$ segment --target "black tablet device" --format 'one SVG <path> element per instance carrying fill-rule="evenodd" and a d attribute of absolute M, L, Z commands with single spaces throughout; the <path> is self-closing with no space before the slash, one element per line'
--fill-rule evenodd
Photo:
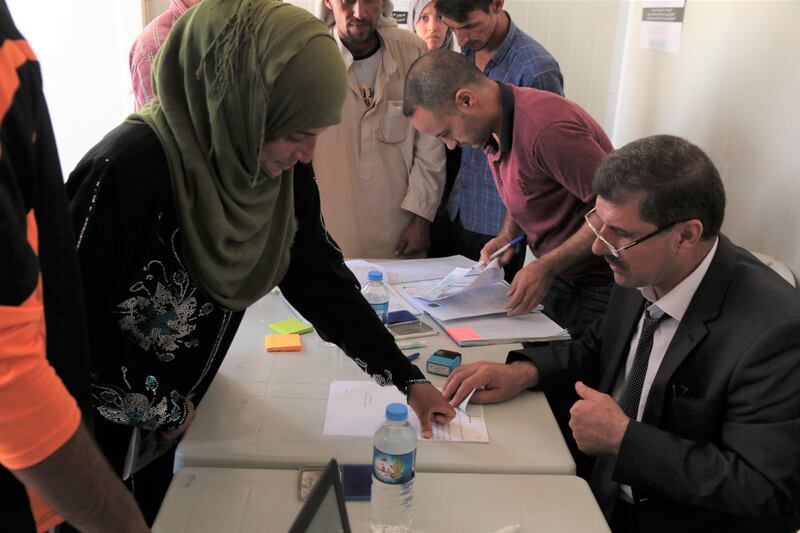
<path fill-rule="evenodd" d="M 291 527 L 288 533 L 351 533 L 351 530 L 346 510 L 338 463 L 332 458 L 327 465 L 321 477 L 314 487 L 308 499 L 303 506 Z"/>

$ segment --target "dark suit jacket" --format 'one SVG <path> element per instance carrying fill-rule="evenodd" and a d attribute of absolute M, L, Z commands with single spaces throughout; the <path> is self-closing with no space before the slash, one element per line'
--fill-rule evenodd
<path fill-rule="evenodd" d="M 800 509 L 800 293 L 746 251 L 721 235 L 718 249 L 673 338 L 647 398 L 642 422 L 631 422 L 622 441 L 613 478 L 632 487 L 637 519 L 642 532 L 675 531 L 797 531 Z M 609 394 L 628 352 L 630 341 L 643 309 L 643 298 L 638 290 L 614 286 L 606 314 L 579 340 L 509 353 L 509 361 L 528 358 L 541 374 L 540 390 L 573 386 L 576 379 Z"/>

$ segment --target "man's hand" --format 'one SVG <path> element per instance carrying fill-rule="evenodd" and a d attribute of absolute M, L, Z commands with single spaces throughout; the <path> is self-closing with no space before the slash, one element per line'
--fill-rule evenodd
<path fill-rule="evenodd" d="M 455 417 L 455 411 L 448 403 L 439 391 L 431 383 L 423 383 L 421 384 L 413 384 L 409 386 L 408 400 L 409 404 L 415 412 L 420 420 L 421 432 L 423 438 L 431 438 L 432 434 L 432 421 L 442 424 L 446 424 Z"/>
<path fill-rule="evenodd" d="M 424 218 L 415 214 L 412 222 L 404 229 L 396 246 L 395 255 L 404 256 L 413 255 L 424 251 L 430 248 L 430 222 Z"/>
<path fill-rule="evenodd" d="M 487 265 L 490 261 L 489 256 L 510 242 L 514 238 L 501 234 L 487 242 L 482 249 L 480 253 L 480 264 Z M 516 253 L 515 247 L 512 246 L 497 258 L 499 266 L 504 266 L 510 262 Z"/>
<path fill-rule="evenodd" d="M 193 404 L 190 400 L 186 400 L 187 410 L 187 415 L 185 420 L 183 424 L 177 428 L 163 433 L 163 437 L 169 440 L 175 440 L 177 439 L 188 430 L 195 416 L 195 409 Z"/>
<path fill-rule="evenodd" d="M 575 386 L 576 391 L 581 399 L 576 402 L 570 410 L 571 418 L 569 424 L 576 442 L 580 450 L 591 456 L 616 455 L 630 420 L 612 397 L 591 388 L 578 381 Z"/>
<path fill-rule="evenodd" d="M 477 404 L 486 403 L 497 403 L 510 399 L 526 389 L 535 386 L 538 382 L 538 371 L 532 364 L 522 361 L 517 361 L 511 364 L 504 364 L 485 361 L 480 361 L 464 365 L 455 369 L 445 381 L 443 392 L 444 398 L 450 398 L 450 405 L 459 405 L 472 390 L 476 390 L 470 401 Z"/>
<path fill-rule="evenodd" d="M 507 311 L 509 316 L 521 315 L 529 312 L 543 300 L 552 283 L 555 276 L 547 267 L 544 262 L 538 260 L 530 263 L 516 274 L 507 293 L 508 298 Z"/>

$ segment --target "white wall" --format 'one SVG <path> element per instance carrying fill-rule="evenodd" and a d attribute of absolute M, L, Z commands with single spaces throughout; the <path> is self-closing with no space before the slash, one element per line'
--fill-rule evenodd
<path fill-rule="evenodd" d="M 610 134 L 615 114 L 614 106 L 617 100 L 618 65 L 621 59 L 624 31 L 627 20 L 627 3 L 619 0 L 506 0 L 505 7 L 518 27 L 542 44 L 559 62 L 565 82 L 565 95 L 588 111 Z"/>
<path fill-rule="evenodd" d="M 131 44 L 141 28 L 141 2 L 137 0 L 6 0 L 10 11 L 18 27 L 31 45 L 40 62 L 43 76 L 44 91 L 48 104 L 65 179 L 85 153 L 133 110 L 133 100 L 128 64 L 128 54 Z"/>
<path fill-rule="evenodd" d="M 800 273 L 800 83 L 800 34 L 796 26 L 800 18 L 800 1 L 701 1 L 687 0 L 681 53 L 672 54 L 639 49 L 641 2 L 634 2 L 628 20 L 616 120 L 612 140 L 615 147 L 650 134 L 665 133 L 683 136 L 703 148 L 720 169 L 726 189 L 728 204 L 723 231 L 737 243 L 749 249 L 767 253 L 788 264 L 797 277 Z"/>

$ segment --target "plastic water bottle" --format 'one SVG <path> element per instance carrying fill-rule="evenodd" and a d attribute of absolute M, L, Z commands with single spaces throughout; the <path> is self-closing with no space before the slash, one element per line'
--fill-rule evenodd
<path fill-rule="evenodd" d="M 383 274 L 379 271 L 369 271 L 368 276 L 368 285 L 362 290 L 362 294 L 367 301 L 371 306 L 383 323 L 387 323 L 387 319 L 389 304 L 389 293 L 383 281 Z"/>
<path fill-rule="evenodd" d="M 371 496 L 371 516 L 370 525 L 372 533 L 405 533 L 409 531 L 412 519 L 412 503 L 415 459 L 417 440 L 416 430 L 408 423 L 408 409 L 406 405 L 394 403 L 386 407 L 386 421 L 379 427 L 374 436 L 373 473 Z"/>

